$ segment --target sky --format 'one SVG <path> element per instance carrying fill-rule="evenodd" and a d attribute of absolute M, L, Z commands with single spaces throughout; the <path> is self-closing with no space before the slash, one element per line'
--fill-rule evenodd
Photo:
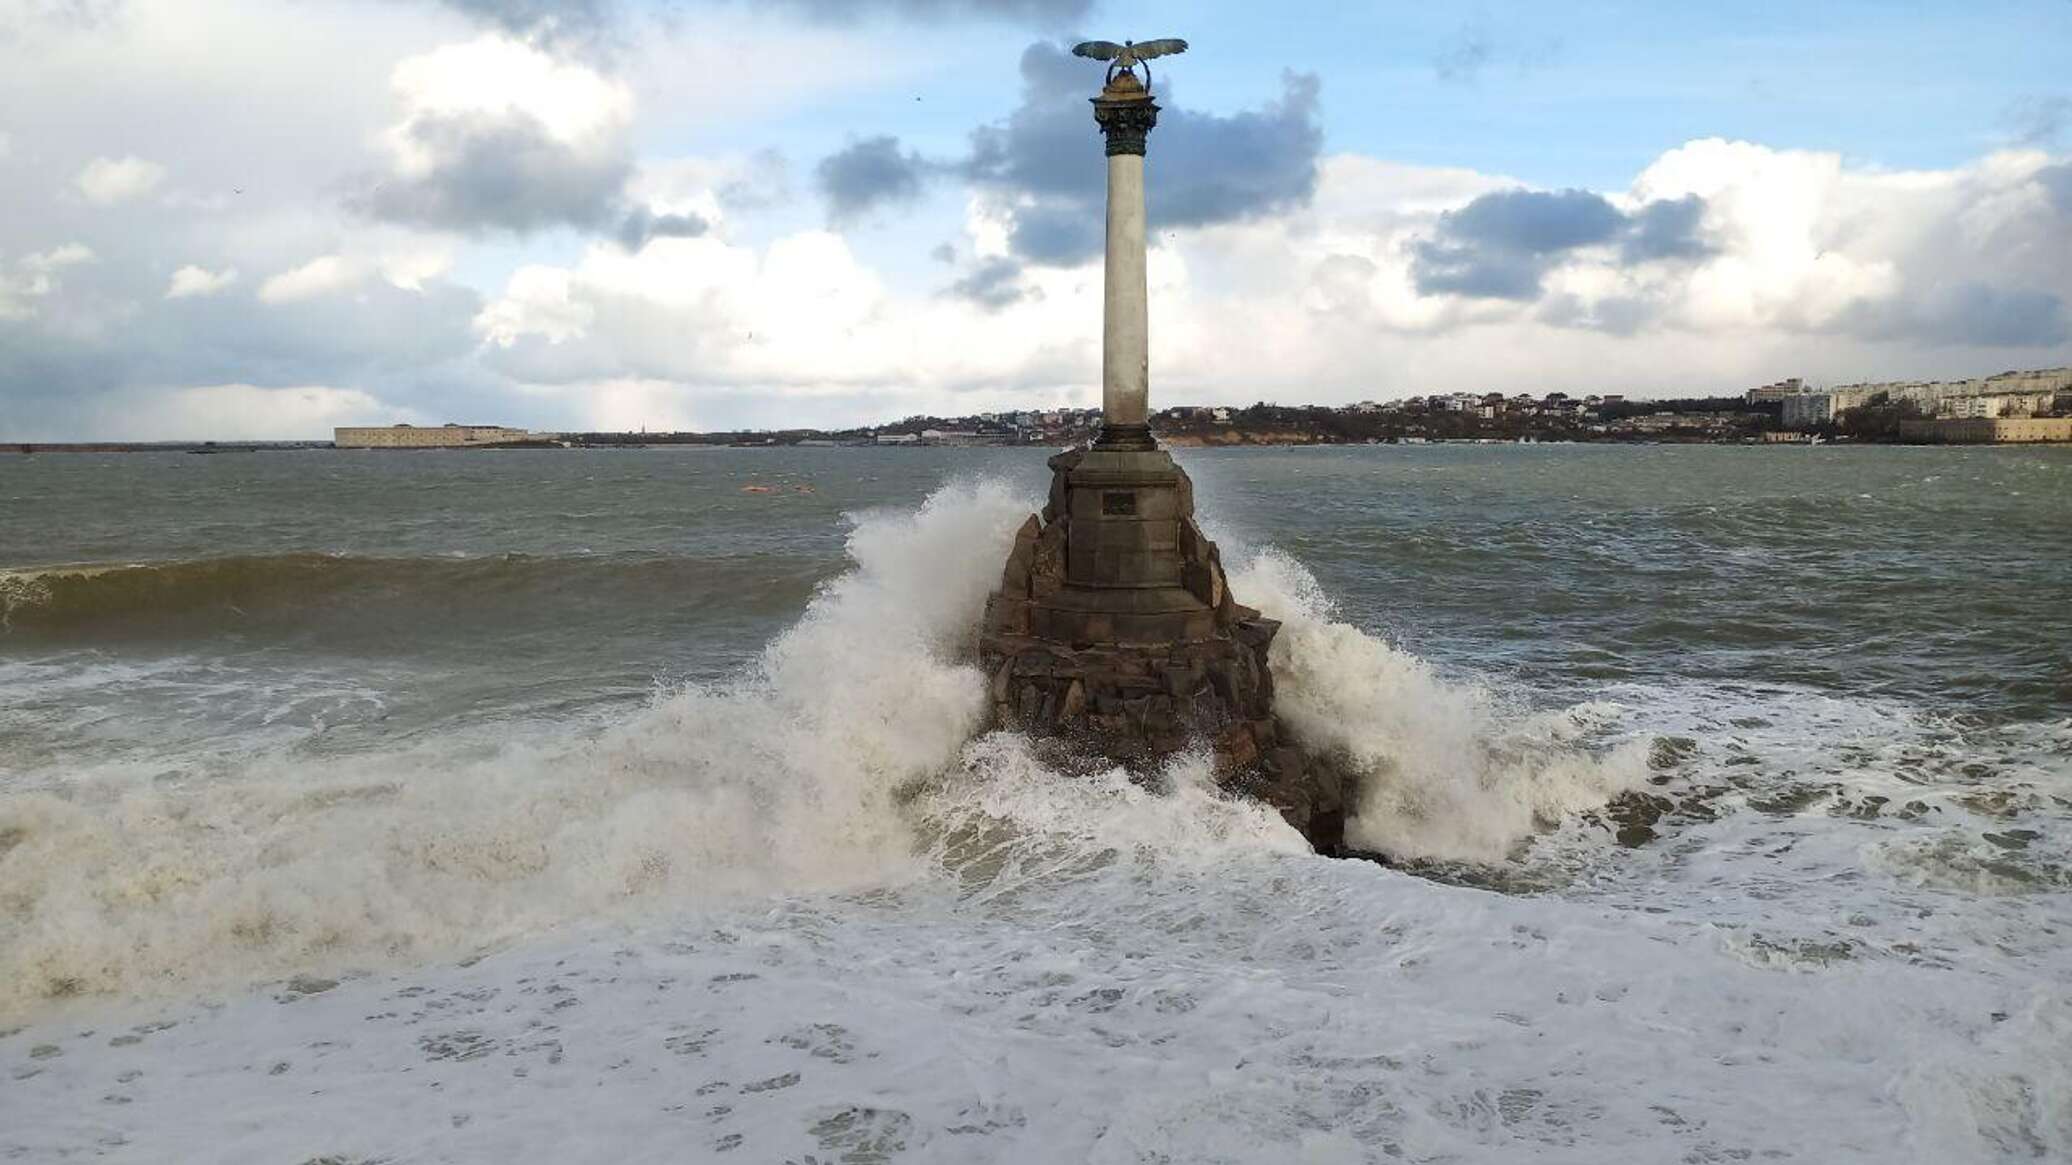
<path fill-rule="evenodd" d="M 1102 68 L 1068 53 L 1078 39 L 1186 37 L 1190 51 L 1151 66 L 1162 113 L 1148 146 L 1153 404 L 1339 403 L 1453 391 L 1727 394 L 1795 375 L 1815 384 L 1963 377 L 2072 363 L 2072 0 L 1693 4 L 1118 3 L 1084 0 L 0 0 L 0 441 L 324 438 L 336 424 L 500 423 L 550 431 L 812 427 L 1098 403 L 1104 155 L 1088 106 Z"/>

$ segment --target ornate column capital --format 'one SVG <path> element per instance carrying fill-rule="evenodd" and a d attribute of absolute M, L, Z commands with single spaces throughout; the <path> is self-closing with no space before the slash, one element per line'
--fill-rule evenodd
<path fill-rule="evenodd" d="M 1102 91 L 1100 96 L 1090 99 L 1094 107 L 1094 117 L 1106 139 L 1106 154 L 1110 156 L 1128 154 L 1141 156 L 1146 153 L 1146 138 L 1156 123 L 1159 107 L 1131 74 L 1122 73 Z"/>

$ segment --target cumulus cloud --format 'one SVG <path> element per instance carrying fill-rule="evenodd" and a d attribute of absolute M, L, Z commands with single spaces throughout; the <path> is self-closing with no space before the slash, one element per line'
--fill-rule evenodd
<path fill-rule="evenodd" d="M 365 214 L 405 224 L 460 231 L 500 229 L 523 233 L 561 225 L 590 229 L 603 227 L 620 212 L 621 192 L 633 168 L 630 159 L 616 149 L 587 149 L 555 138 L 537 118 L 522 112 L 422 116 L 412 120 L 406 131 L 411 149 L 429 160 L 418 173 L 390 178 L 353 199 L 350 205 Z"/>
<path fill-rule="evenodd" d="M 462 406 L 494 391 L 500 380 L 472 363 L 480 296 L 447 280 L 434 252 L 448 245 L 414 230 L 341 217 L 336 202 L 358 154 L 397 113 L 386 81 L 390 65 L 451 33 L 450 18 L 335 4 L 293 5 L 233 0 L 211 5 L 129 4 L 106 29 L 42 22 L 0 30 L 0 109 L 40 111 L 36 119 L 7 118 L 14 156 L 0 168 L 0 429 L 25 441 L 109 436 L 153 399 L 194 385 L 351 386 L 406 409 L 411 399 L 455 398 L 452 420 L 497 410 Z M 364 265 L 366 274 L 348 290 L 256 305 L 257 286 L 322 254 Z M 120 162 L 133 153 L 165 172 L 143 195 L 97 207 L 75 181 L 90 158 Z M 179 294 L 200 287 L 189 265 L 219 281 L 235 268 L 237 280 L 214 294 Z M 110 76 L 151 77 L 151 84 L 107 86 Z M 166 417 L 170 432 L 217 434 Z M 206 48 L 207 68 L 197 71 L 197 46 Z"/>
<path fill-rule="evenodd" d="M 184 386 L 238 384 L 267 388 L 314 385 L 357 386 L 402 409 L 413 399 L 453 399 L 455 411 L 490 413 L 490 407 L 461 407 L 492 394 L 497 379 L 469 362 L 478 343 L 469 323 L 482 306 L 476 293 L 435 278 L 414 291 L 379 277 L 356 284 L 351 293 L 281 300 L 256 313 L 241 297 L 205 296 L 166 301 L 155 296 L 129 308 L 121 271 L 103 263 L 91 269 L 109 283 L 100 289 L 68 283 L 41 301 L 39 313 L 22 319 L 0 318 L 0 390 L 8 432 L 24 440 L 66 440 L 105 436 L 218 436 L 199 423 L 176 423 L 177 413 L 151 414 L 151 402 Z M 306 436 L 317 430 L 281 429 L 252 436 Z M 163 426 L 147 427 L 138 418 L 163 418 Z"/>
<path fill-rule="evenodd" d="M 121 158 L 96 157 L 86 164 L 75 177 L 75 185 L 85 200 L 97 206 L 109 206 L 148 194 L 162 182 L 166 174 L 165 166 L 134 156 L 125 156 Z"/>
<path fill-rule="evenodd" d="M 982 261 L 970 274 L 954 282 L 948 290 L 951 295 L 968 300 L 990 310 L 996 311 L 1020 302 L 1029 294 L 1021 282 L 1022 266 L 1011 260 L 997 257 Z"/>
<path fill-rule="evenodd" d="M 69 267 L 95 262 L 97 257 L 91 248 L 82 243 L 72 242 L 45 251 L 24 256 L 20 262 L 21 267 L 28 272 L 45 275 Z"/>
<path fill-rule="evenodd" d="M 1667 153 L 1622 191 L 1532 191 L 1494 176 L 1340 156 L 1321 160 L 1314 197 L 1297 205 L 1178 231 L 1151 254 L 1153 364 L 1160 401 L 1248 401 L 1276 393 L 1316 401 L 1494 385 L 1563 390 L 1676 386 L 1687 392 L 1731 391 L 1790 373 L 1830 379 L 1961 374 L 2063 359 L 2072 239 L 2045 183 L 2058 164 L 2044 155 L 1999 155 L 1959 169 L 1902 175 L 1847 168 L 1838 156 L 1702 140 Z M 488 365 L 544 399 L 575 403 L 602 392 L 694 413 L 705 423 L 859 422 L 909 411 L 945 412 L 1046 402 L 1091 403 L 1098 378 L 1098 267 L 1031 264 L 1006 244 L 1030 220 L 981 191 L 970 202 L 953 281 L 931 296 L 896 292 L 834 234 L 810 231 L 755 248 L 710 237 L 659 241 L 639 256 L 596 245 L 575 265 L 526 267 L 475 318 Z M 1499 283 L 1509 262 L 1514 296 L 1471 295 L 1432 287 L 1435 242 L 1463 252 L 1439 257 Z"/>
<path fill-rule="evenodd" d="M 1086 100 L 1098 86 L 1099 72 L 1058 44 L 1038 42 L 1022 53 L 1022 102 L 1005 120 L 974 131 L 970 156 L 960 160 L 928 160 L 888 135 L 861 140 L 820 162 L 815 174 L 836 223 L 851 221 L 877 207 L 913 200 L 931 175 L 962 176 L 983 192 L 1006 225 L 1006 246 L 1018 260 L 1068 266 L 1095 257 L 1101 249 L 1105 199 L 1105 173 L 1101 140 Z M 1150 148 L 1147 214 L 1152 229 L 1201 226 L 1273 213 L 1305 202 L 1314 191 L 1322 138 L 1317 78 L 1287 72 L 1281 98 L 1260 109 L 1219 116 L 1191 110 L 1162 93 L 1164 105 Z"/>
<path fill-rule="evenodd" d="M 452 265 L 452 253 L 440 246 L 399 244 L 350 254 L 334 253 L 319 256 L 264 280 L 258 291 L 258 299 L 269 304 L 282 304 L 333 296 L 346 291 L 357 291 L 375 280 L 406 291 L 423 291 L 429 283 L 444 276 Z"/>
<path fill-rule="evenodd" d="M 780 151 L 764 148 L 756 152 L 734 167 L 726 180 L 718 185 L 715 193 L 720 203 L 730 209 L 740 211 L 767 209 L 788 202 L 792 196 L 789 162 Z"/>
<path fill-rule="evenodd" d="M 329 439 L 332 428 L 341 425 L 391 423 L 397 420 L 423 422 L 421 413 L 396 407 L 361 389 L 318 385 L 269 387 L 238 383 L 166 388 L 131 394 L 116 422 L 104 435 L 118 439 L 167 439 L 288 440 Z"/>
<path fill-rule="evenodd" d="M 636 173 L 629 136 L 635 101 L 626 85 L 586 65 L 558 58 L 535 45 L 494 34 L 404 60 L 393 71 L 393 87 L 404 113 L 382 137 L 390 171 L 347 198 L 348 207 L 368 217 L 415 227 L 464 233 L 505 231 L 523 235 L 560 226 L 609 235 L 631 250 L 657 237 L 689 237 L 711 228 L 709 217 L 689 211 L 665 211 L 632 199 L 627 190 Z M 520 5 L 512 12 L 536 15 L 558 5 Z M 581 17 L 591 9 L 580 5 L 563 16 Z"/>
<path fill-rule="evenodd" d="M 746 153 L 677 157 L 643 162 L 627 189 L 628 200 L 658 216 L 671 215 L 696 216 L 712 230 L 731 216 L 768 210 L 789 203 L 794 198 L 789 161 L 776 150 L 765 149 Z"/>
<path fill-rule="evenodd" d="M 688 238 L 700 236 L 710 229 L 711 223 L 703 216 L 693 212 L 658 214 L 646 207 L 636 207 L 626 213 L 617 230 L 617 238 L 621 246 L 630 251 L 638 251 L 655 238 Z"/>
<path fill-rule="evenodd" d="M 1004 121 L 975 132 L 972 156 L 962 169 L 1012 220 L 1008 242 L 1015 255 L 1036 263 L 1067 264 L 1093 257 L 1100 249 L 1106 186 L 1100 140 L 1087 103 L 1099 76 L 1057 44 L 1036 43 L 1023 52 L 1023 103 Z M 1322 139 L 1317 78 L 1287 72 L 1281 98 L 1263 108 L 1227 116 L 1195 112 L 1161 93 L 1163 109 L 1148 150 L 1147 214 L 1151 228 L 1209 225 L 1272 213 L 1305 203 L 1315 190 Z"/>
<path fill-rule="evenodd" d="M 828 202 L 831 219 L 837 223 L 854 221 L 879 208 L 917 200 L 930 166 L 915 152 L 902 150 L 897 139 L 888 135 L 863 139 L 822 160 L 815 169 L 816 184 Z"/>
<path fill-rule="evenodd" d="M 1696 194 L 1678 198 L 1661 200 L 1645 204 L 1629 216 L 1622 254 L 1629 262 L 1659 259 L 1695 259 L 1706 255 L 1710 250 L 1701 233 L 1705 204 Z"/>
<path fill-rule="evenodd" d="M 234 268 L 227 268 L 220 272 L 212 272 L 197 265 L 185 265 L 174 272 L 164 296 L 167 299 L 182 299 L 215 295 L 226 289 L 236 281 L 238 274 Z"/>
<path fill-rule="evenodd" d="M 260 300 L 269 303 L 290 303 L 330 295 L 358 284 L 366 275 L 363 265 L 340 255 L 332 254 L 317 257 L 300 266 L 270 277 L 261 284 L 258 293 Z"/>
<path fill-rule="evenodd" d="M 1837 155 L 1706 139 L 1663 154 L 1624 192 L 1502 190 L 1486 193 L 1401 233 L 1409 285 L 1419 298 L 1456 304 L 1422 322 L 1530 320 L 1557 328 L 1629 336 L 1671 333 L 1695 336 L 1841 337 L 1910 350 L 2030 351 L 2064 345 L 2072 333 L 2066 306 L 2072 299 L 2072 234 L 2053 187 L 2063 164 L 2037 152 L 2005 152 L 1952 170 L 1900 173 L 1848 169 Z"/>
<path fill-rule="evenodd" d="M 713 406 L 700 411 L 707 422 L 786 424 L 940 409 L 961 396 L 1040 391 L 1054 400 L 1066 399 L 1066 386 L 1092 383 L 1098 372 L 1098 321 L 1080 309 L 1099 284 L 1083 271 L 1027 272 L 1028 294 L 1013 311 L 999 312 L 958 293 L 914 296 L 893 291 L 836 233 L 809 230 L 753 248 L 711 237 L 659 240 L 638 254 L 595 245 L 574 266 L 522 268 L 476 319 L 488 366 L 527 386 L 528 395 L 578 404 L 592 418 L 603 414 L 593 395 L 608 386 L 668 384 Z M 972 291 L 1002 301 L 1013 293 L 1004 279 Z M 1052 294 L 1035 293 L 1047 280 Z"/>
<path fill-rule="evenodd" d="M 65 269 L 97 261 L 94 252 L 83 244 L 74 242 L 62 245 L 46 251 L 25 255 L 15 262 L 11 271 L 0 263 L 0 319 L 24 319 L 35 313 L 35 302 L 49 296 L 58 286 L 58 273 Z"/>
<path fill-rule="evenodd" d="M 625 217 L 623 191 L 633 168 L 627 133 L 634 101 L 626 86 L 580 64 L 558 60 L 535 46 L 493 34 L 408 59 L 395 66 L 392 83 L 404 115 L 382 138 L 391 169 L 348 202 L 355 209 L 370 216 L 411 225 L 466 232 L 496 229 L 529 232 L 559 225 L 602 230 Z"/>
<path fill-rule="evenodd" d="M 2065 299 L 2057 292 L 2031 287 L 1999 287 L 1975 279 L 1953 283 L 1931 282 L 1911 294 L 1852 303 L 1836 320 L 1833 329 L 1885 341 L 1988 347 L 2044 347 L 2064 343 L 2072 333 L 2072 319 L 2067 316 Z"/>
<path fill-rule="evenodd" d="M 1697 257 L 1707 250 L 1698 233 L 1704 211 L 1703 200 L 1694 195 L 1647 204 L 1629 216 L 1601 195 L 1582 190 L 1538 191 L 1519 189 L 1484 194 L 1463 207 L 1441 215 L 1431 237 L 1412 243 L 1414 279 L 1419 292 L 1527 301 L 1540 295 L 1545 274 L 1566 255 L 1581 248 L 1623 241 L 1622 254 L 1627 261 Z"/>
<path fill-rule="evenodd" d="M 2037 184 L 2047 193 L 2058 212 L 2069 220 L 2072 220 L 2072 163 L 2064 163 L 2040 169 L 2037 173 Z"/>

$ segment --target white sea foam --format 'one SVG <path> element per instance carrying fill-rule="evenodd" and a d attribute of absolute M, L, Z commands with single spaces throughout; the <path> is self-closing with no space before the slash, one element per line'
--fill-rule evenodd
<path fill-rule="evenodd" d="M 913 820 L 898 804 L 902 791 L 952 765 L 982 717 L 982 679 L 960 659 L 1025 501 L 995 483 L 945 487 L 915 513 L 863 515 L 848 542 L 856 569 L 829 584 L 751 673 L 731 683 L 676 692 L 602 735 L 572 743 L 535 731 L 489 751 L 438 740 L 405 752 L 315 762 L 288 749 L 262 753 L 231 777 L 141 785 L 135 772 L 39 779 L 37 790 L 0 794 L 0 1015 L 21 1013 L 50 996 L 222 984 L 315 968 L 381 963 L 494 944 L 577 918 L 625 915 L 630 907 L 748 894 L 851 887 L 904 877 L 915 867 Z"/>
<path fill-rule="evenodd" d="M 944 865 L 961 870 L 970 864 L 973 844 L 996 846 L 1023 862 L 1032 854 L 1101 860 L 1118 855 L 1143 861 L 1193 863 L 1218 860 L 1234 854 L 1310 854 L 1309 845 L 1276 811 L 1261 803 L 1224 794 L 1215 784 L 1207 752 L 1176 755 L 1149 781 L 1133 777 L 1118 766 L 1072 777 L 1049 768 L 1025 736 L 994 731 L 975 740 L 966 748 L 958 773 L 931 789 L 921 807 L 942 834 L 938 852 Z"/>
<path fill-rule="evenodd" d="M 1440 679 L 1428 663 L 1331 616 L 1331 603 L 1302 565 L 1270 549 L 1258 553 L 1232 575 L 1233 591 L 1284 625 L 1273 647 L 1277 712 L 1307 746 L 1341 756 L 1360 776 L 1362 792 L 1357 815 L 1348 825 L 1349 840 L 1362 847 L 1401 857 L 1499 861 L 1534 832 L 1575 813 L 1601 807 L 1620 792 L 1639 787 L 1646 778 L 1646 745 L 1635 740 L 1611 749 L 1585 749 L 1580 738 L 1603 725 L 1608 708 L 1591 704 L 1539 715 L 1508 714 L 1486 688 Z"/>
<path fill-rule="evenodd" d="M 982 604 L 1027 501 L 997 483 L 964 483 L 939 490 L 916 512 L 861 515 L 848 542 L 855 569 L 828 584 L 750 673 L 728 683 L 673 692 L 623 723 L 574 742 L 550 725 L 515 728 L 493 747 L 474 734 L 434 739 L 405 751 L 318 760 L 275 743 L 226 773 L 146 781 L 134 761 L 98 774 L 42 774 L 0 798 L 0 1013 L 20 1014 L 52 996 L 213 986 L 318 968 L 377 965 L 496 945 L 577 919 L 635 916 L 663 904 L 900 883 L 930 864 L 971 856 L 941 839 L 1014 838 L 985 869 L 1064 849 L 1187 857 L 1234 851 L 1300 852 L 1301 842 L 1271 810 L 1216 794 L 1203 757 L 1178 758 L 1155 794 L 1120 773 L 1065 779 L 1010 733 L 972 739 L 983 718 L 983 680 L 967 663 Z M 1501 860 L 1536 829 L 1631 785 L 1640 767 L 1630 749 L 1602 758 L 1574 744 L 1589 711 L 1507 720 L 1485 691 L 1439 680 L 1424 663 L 1340 622 L 1297 563 L 1267 551 L 1235 576 L 1239 593 L 1286 622 L 1276 650 L 1280 711 L 1308 743 L 1342 753 L 1367 780 L 1353 834 L 1359 844 L 1401 856 Z"/>

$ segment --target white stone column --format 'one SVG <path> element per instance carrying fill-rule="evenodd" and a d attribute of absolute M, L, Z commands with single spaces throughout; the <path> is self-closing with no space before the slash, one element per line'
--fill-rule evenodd
<path fill-rule="evenodd" d="M 1144 166 L 1147 139 L 1160 111 L 1141 81 L 1127 70 L 1114 73 L 1093 103 L 1095 119 L 1106 139 L 1107 187 L 1103 349 L 1103 431 L 1098 445 L 1110 450 L 1148 451 L 1156 449 L 1148 429 L 1148 324 Z"/>
<path fill-rule="evenodd" d="M 1103 420 L 1105 425 L 1140 426 L 1148 422 L 1148 305 L 1143 154 L 1115 153 L 1108 155 L 1106 228 L 1103 369 Z"/>

